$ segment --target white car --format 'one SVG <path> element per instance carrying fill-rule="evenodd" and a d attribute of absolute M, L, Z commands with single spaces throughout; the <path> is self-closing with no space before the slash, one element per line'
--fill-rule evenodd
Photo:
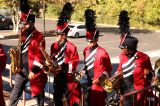
<path fill-rule="evenodd" d="M 85 26 L 84 24 L 70 24 L 68 25 L 70 29 L 67 36 L 70 37 L 75 37 L 76 38 L 81 37 L 86 35 L 86 31 Z"/>

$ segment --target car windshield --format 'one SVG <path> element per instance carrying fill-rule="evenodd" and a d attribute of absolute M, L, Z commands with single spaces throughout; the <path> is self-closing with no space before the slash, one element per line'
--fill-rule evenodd
<path fill-rule="evenodd" d="M 69 28 L 74 28 L 76 26 L 72 25 L 69 25 Z"/>

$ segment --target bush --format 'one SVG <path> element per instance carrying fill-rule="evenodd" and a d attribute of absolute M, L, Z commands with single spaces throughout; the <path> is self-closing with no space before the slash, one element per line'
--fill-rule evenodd
<path fill-rule="evenodd" d="M 117 1 L 111 0 L 81 0 L 76 4 L 75 2 L 74 11 L 74 12 L 72 16 L 72 20 L 77 21 L 85 21 L 84 14 L 85 10 L 89 8 L 95 10 L 96 12 L 97 18 L 96 22 L 99 23 L 108 24 L 117 25 L 118 21 L 118 17 L 121 10 L 125 10 L 128 11 L 130 18 L 130 26 L 135 27 L 141 28 L 150 29 L 160 28 L 160 8 L 160 4 L 159 0 L 115 0 Z M 58 17 L 61 10 L 63 6 L 63 4 L 53 4 L 49 3 L 51 4 L 47 4 L 47 15 L 50 17 Z"/>

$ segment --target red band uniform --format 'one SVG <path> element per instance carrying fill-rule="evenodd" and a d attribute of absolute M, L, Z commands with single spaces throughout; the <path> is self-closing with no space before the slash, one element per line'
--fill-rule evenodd
<path fill-rule="evenodd" d="M 137 49 L 138 39 L 130 35 L 129 26 L 129 21 L 128 12 L 123 10 L 120 14 L 119 17 L 119 23 L 120 27 L 121 39 L 119 47 L 121 48 L 122 52 L 119 57 L 120 61 L 118 69 L 118 72 L 122 72 L 123 76 L 123 81 L 121 85 L 121 93 L 122 95 L 126 93 L 133 92 L 131 91 L 139 90 L 146 87 L 151 85 L 151 81 L 153 76 L 152 72 L 152 68 L 149 56 L 143 53 L 144 52 L 137 51 Z M 139 106 L 147 106 L 145 103 L 145 99 L 150 95 L 146 94 L 149 92 L 147 91 L 145 91 L 141 93 L 136 94 L 137 104 L 134 104 L 133 99 L 134 101 L 133 95 L 125 97 L 123 100 L 123 106 L 133 106 L 133 104 Z"/>
<path fill-rule="evenodd" d="M 85 69 L 88 79 L 88 88 L 90 88 L 88 98 L 89 106 L 105 106 L 105 100 L 107 96 L 107 94 L 101 86 L 97 81 L 100 77 L 100 76 L 104 74 L 109 77 L 110 73 L 112 69 L 112 68 L 109 55 L 108 54 L 105 49 L 101 47 L 97 44 L 99 35 L 99 31 L 98 30 L 95 26 L 94 20 L 95 18 L 95 12 L 92 10 L 89 9 L 85 11 L 86 25 L 85 23 L 87 30 L 86 37 L 89 44 L 90 45 L 86 47 L 83 52 L 84 55 Z"/>
<path fill-rule="evenodd" d="M 3 94 L 3 88 L 2 75 L 3 70 L 5 69 L 7 57 L 4 52 L 2 45 L 0 43 L 0 104 L 1 106 L 5 106 L 5 104 Z"/>
<path fill-rule="evenodd" d="M 147 80 L 149 79 L 144 78 L 145 74 L 144 76 L 144 69 L 147 69 L 152 70 L 151 64 L 150 62 L 150 58 L 145 54 L 141 52 L 137 51 L 136 53 L 137 54 L 132 57 L 130 57 L 122 53 L 120 56 L 120 63 L 118 68 L 118 72 L 122 72 L 123 70 L 123 77 L 124 79 L 123 84 L 124 82 L 123 86 L 124 94 L 127 93 L 128 93 L 135 90 L 139 90 L 150 85 L 149 81 Z M 140 104 L 144 106 L 144 100 L 146 95 L 144 91 L 143 93 L 139 93 L 137 96 L 137 102 L 142 103 Z M 132 106 L 133 101 L 132 101 L 129 103 L 125 103 L 125 100 L 123 106 L 130 106 L 130 105 Z M 133 59 L 132 63 L 128 61 L 132 60 L 130 59 Z M 131 97 L 126 97 L 126 99 L 128 99 Z M 129 66 L 126 66 L 126 64 L 129 64 Z M 129 70 L 130 68 L 132 70 Z M 127 69 L 128 67 L 129 69 Z M 130 66 L 132 67 L 129 67 Z"/>
<path fill-rule="evenodd" d="M 66 40 L 64 43 L 65 49 L 63 53 L 64 53 L 64 57 L 61 58 L 64 58 L 60 61 L 58 61 L 58 65 L 62 65 L 62 69 L 58 76 L 55 79 L 55 97 L 54 95 L 55 101 L 57 97 L 58 99 L 58 96 L 63 96 L 66 91 L 65 89 L 68 88 L 70 92 L 68 93 L 70 96 L 69 103 L 70 105 L 71 106 L 75 103 L 79 103 L 80 94 L 79 90 L 75 89 L 75 91 L 74 88 L 76 84 L 74 81 L 73 76 L 73 74 L 76 70 L 77 64 L 78 66 L 79 57 L 76 46 L 70 42 Z M 56 42 L 52 44 L 51 49 L 51 53 L 54 59 L 52 59 L 57 61 L 58 57 L 56 60 L 55 57 L 59 52 L 60 54 L 60 50 L 63 50 L 61 49 L 63 44 L 61 45 L 57 42 Z M 71 91 L 73 93 L 70 95 Z M 63 95 L 60 94 L 63 93 Z M 59 106 L 61 106 L 60 103 Z M 72 91 L 73 89 L 74 91 Z"/>
<path fill-rule="evenodd" d="M 20 36 L 22 36 L 21 56 L 21 65 L 22 71 L 16 74 L 15 83 L 11 96 L 10 100 L 10 104 L 11 106 L 15 106 L 17 105 L 22 93 L 22 92 L 25 88 L 25 86 L 30 79 L 30 84 L 32 96 L 36 98 L 38 106 L 43 106 L 44 104 L 44 89 L 47 82 L 47 75 L 43 73 L 42 68 L 45 60 L 39 46 L 41 41 L 44 40 L 42 45 L 44 49 L 45 47 L 45 41 L 42 34 L 38 31 L 36 29 L 34 26 L 35 20 L 35 15 L 31 14 L 29 14 L 25 22 L 24 23 L 24 29 L 26 30 L 23 30 Z M 29 76 L 32 75 L 32 78 Z"/>
<path fill-rule="evenodd" d="M 79 61 L 79 57 L 77 49 L 75 45 L 67 40 L 67 34 L 69 30 L 68 23 L 70 20 L 71 14 L 73 10 L 71 5 L 68 1 L 64 6 L 62 11 L 61 12 L 57 25 L 56 32 L 57 30 L 57 42 L 53 43 L 51 46 L 51 56 L 53 60 L 53 61 L 57 62 L 58 66 L 62 67 L 61 68 L 59 71 L 59 73 L 54 79 L 54 91 L 55 89 L 54 96 L 55 106 L 63 106 L 62 99 L 65 96 L 69 105 L 70 106 L 78 106 L 80 102 L 80 91 L 79 84 L 77 87 L 77 83 L 74 80 L 74 74 Z"/>

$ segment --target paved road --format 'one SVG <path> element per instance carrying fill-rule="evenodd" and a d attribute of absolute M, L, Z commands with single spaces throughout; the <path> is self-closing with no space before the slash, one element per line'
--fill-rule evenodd
<path fill-rule="evenodd" d="M 132 29 L 131 31 L 132 35 L 138 38 L 139 39 L 138 50 L 142 51 L 143 52 L 150 52 L 152 55 L 151 61 L 153 65 L 155 61 L 155 60 L 159 58 L 160 56 L 159 52 L 160 48 L 159 49 L 160 41 L 160 32 L 156 32 L 145 30 Z M 117 27 L 105 26 L 99 25 L 98 27 L 100 31 L 99 45 L 105 48 L 106 50 L 109 54 L 111 58 L 111 59 L 118 56 L 121 51 L 120 50 L 118 47 L 120 38 L 119 34 L 119 30 Z M 68 38 L 68 40 L 72 42 L 77 46 L 80 57 L 80 64 L 82 63 L 83 59 L 83 50 L 87 43 L 85 38 L 78 38 L 76 39 L 72 38 Z M 0 39 L 0 41 L 4 46 L 6 54 L 10 47 L 18 45 L 17 44 L 17 39 Z M 50 31 L 55 29 L 56 23 L 56 21 L 54 20 L 46 20 L 46 31 Z M 46 45 L 47 43 L 46 49 L 49 54 L 50 52 L 50 45 L 56 40 L 54 36 L 49 36 L 51 37 L 46 37 Z M 36 27 L 38 30 L 43 32 L 43 20 L 41 19 L 36 19 Z M 6 30 L 0 30 L 0 35 L 2 35 L 10 31 Z M 112 66 L 117 66 L 117 62 L 116 65 L 115 65 L 115 59 Z M 7 63 L 9 64 L 10 62 L 9 57 Z M 82 66 L 80 65 L 79 64 L 78 69 Z M 153 55 L 152 51 L 155 52 Z"/>
<path fill-rule="evenodd" d="M 138 50 L 147 53 L 151 57 L 151 61 L 154 66 L 155 59 L 156 61 L 159 57 L 160 59 L 160 46 L 159 48 L 160 42 L 160 32 L 156 32 L 144 30 L 140 30 L 134 29 L 135 30 L 131 30 L 132 35 L 138 38 L 139 39 Z M 99 26 L 100 34 L 101 35 L 99 39 L 99 45 L 105 48 L 111 58 L 113 69 L 113 71 L 115 71 L 118 65 L 118 58 L 117 58 L 121 51 L 120 50 L 118 47 L 120 39 L 119 39 L 120 37 L 118 33 L 118 28 L 114 27 L 111 27 Z M 87 43 L 85 38 L 68 38 L 68 40 L 72 42 L 77 46 L 78 52 L 80 56 L 80 61 L 78 66 L 78 70 L 80 70 L 83 64 L 83 50 Z M 8 64 L 10 63 L 10 59 L 8 54 L 7 53 L 7 52 L 9 49 L 10 48 L 17 45 L 17 39 L 0 39 L 0 43 L 4 45 L 3 46 L 8 57 L 7 65 Z M 50 36 L 52 37 L 46 37 L 46 50 L 49 54 L 50 52 L 50 45 L 57 40 L 56 39 L 54 36 Z M 46 31 L 50 31 L 54 29 L 55 29 L 55 21 L 47 20 L 46 23 Z M 36 26 L 38 30 L 43 31 L 43 21 L 40 19 L 38 19 L 36 23 Z M 8 32 L 8 30 L 2 30 L 1 29 L 0 34 L 4 35 L 3 34 Z M 8 76 L 8 71 L 4 71 L 3 74 L 3 76 Z"/>
<path fill-rule="evenodd" d="M 158 51 L 160 50 L 159 46 L 160 44 L 159 42 L 160 38 L 160 33 L 133 33 L 133 36 L 137 37 L 139 40 L 138 50 L 145 52 L 153 51 L 157 50 Z M 105 48 L 106 50 L 109 54 L 111 58 L 118 56 L 120 52 L 120 49 L 118 48 L 119 40 L 119 36 L 115 33 L 102 32 L 101 35 L 99 39 L 99 45 Z M 68 40 L 72 42 L 77 46 L 81 62 L 83 59 L 83 50 L 87 43 L 85 38 L 68 38 Z M 17 39 L 2 39 L 4 40 L 0 40 L 0 41 L 4 46 L 6 54 L 10 47 L 18 45 L 17 44 Z M 54 36 L 52 37 L 46 37 L 46 49 L 49 54 L 50 52 L 50 46 L 55 40 L 56 42 L 56 38 Z M 155 55 L 157 56 L 152 56 L 152 58 L 151 59 L 153 64 L 156 59 L 160 57 L 160 56 Z M 8 64 L 9 62 L 9 57 L 8 59 Z M 158 53 L 160 53 L 159 52 L 155 52 Z"/>

